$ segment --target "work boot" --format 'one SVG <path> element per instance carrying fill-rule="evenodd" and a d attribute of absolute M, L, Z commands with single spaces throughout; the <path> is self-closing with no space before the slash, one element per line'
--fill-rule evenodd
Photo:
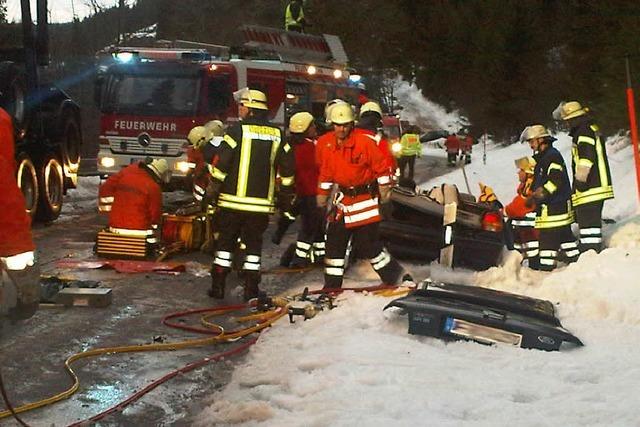
<path fill-rule="evenodd" d="M 258 286 L 261 280 L 259 272 L 245 272 L 244 298 L 244 301 L 248 301 L 259 296 L 260 290 Z"/>
<path fill-rule="evenodd" d="M 227 270 L 223 268 L 218 266 L 214 266 L 211 272 L 212 279 L 212 283 L 211 287 L 208 292 L 208 295 L 213 298 L 220 299 L 224 299 L 225 287 L 226 276 L 228 272 Z"/>

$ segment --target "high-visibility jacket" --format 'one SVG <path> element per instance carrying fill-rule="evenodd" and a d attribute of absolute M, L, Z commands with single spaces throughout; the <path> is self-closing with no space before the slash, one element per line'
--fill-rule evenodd
<path fill-rule="evenodd" d="M 8 257 L 32 251 L 36 248 L 32 239 L 30 218 L 26 212 L 24 198 L 17 184 L 13 125 L 10 116 L 4 109 L 0 108 L 0 204 L 2 211 L 0 215 L 0 257 Z"/>
<path fill-rule="evenodd" d="M 533 193 L 539 188 L 543 188 L 543 198 L 539 200 L 536 210 L 535 228 L 542 229 L 555 228 L 573 223 L 574 217 L 571 201 L 571 191 L 569 179 L 564 161 L 559 151 L 553 147 L 549 147 L 533 156 L 537 162 L 534 171 L 534 181 L 532 187 Z"/>
<path fill-rule="evenodd" d="M 160 222 L 162 213 L 162 193 L 160 185 L 146 166 L 141 162 L 136 164 L 132 164 L 123 169 L 117 174 L 110 176 L 106 182 L 99 189 L 100 203 L 111 201 L 111 207 L 109 211 L 109 226 L 111 230 L 125 234 L 135 234 L 126 231 L 149 231 L 157 228 Z"/>
<path fill-rule="evenodd" d="M 265 121 L 249 120 L 244 120 L 229 128 L 221 144 L 218 164 L 209 168 L 213 178 L 222 182 L 222 187 L 218 202 L 218 207 L 234 210 L 270 214 L 275 211 L 276 175 L 280 177 L 280 186 L 293 189 L 295 169 L 293 150 L 289 143 L 283 140 L 281 130 Z"/>
<path fill-rule="evenodd" d="M 318 193 L 328 195 L 334 184 L 339 185 L 339 191 L 336 204 L 343 218 L 347 228 L 354 227 L 380 221 L 379 202 L 374 192 L 375 181 L 380 185 L 389 185 L 391 181 L 388 164 L 385 158 L 373 140 L 362 133 L 353 131 L 342 144 L 326 145 L 324 151 L 320 171 Z"/>
<path fill-rule="evenodd" d="M 450 135 L 446 137 L 445 143 L 446 151 L 449 153 L 455 153 L 457 154 L 460 149 L 460 142 L 459 138 L 455 135 Z"/>
<path fill-rule="evenodd" d="M 396 160 L 391 151 L 391 148 L 388 139 L 384 137 L 380 134 L 369 129 L 356 127 L 353 131 L 357 133 L 361 133 L 365 136 L 373 141 L 380 151 L 383 156 L 385 160 L 386 165 L 389 171 L 389 175 L 393 175 L 397 166 Z"/>
<path fill-rule="evenodd" d="M 401 146 L 401 150 L 400 154 L 403 156 L 416 156 L 420 157 L 422 153 L 422 146 L 418 135 L 413 133 L 405 133 L 400 140 Z"/>
<path fill-rule="evenodd" d="M 285 30 L 303 30 L 305 20 L 303 7 L 302 7 L 301 3 L 294 2 L 290 2 L 287 6 L 285 12 Z"/>
<path fill-rule="evenodd" d="M 300 138 L 296 141 L 292 141 L 295 157 L 295 180 L 296 194 L 301 197 L 308 196 L 315 196 L 317 193 L 319 170 L 319 166 L 316 161 L 315 153 L 316 147 L 316 141 L 310 138 Z"/>
<path fill-rule="evenodd" d="M 316 146 L 315 154 L 316 162 L 319 169 L 323 162 L 323 157 L 325 152 L 335 147 L 336 141 L 334 130 L 330 130 L 322 135 L 317 139 Z"/>
<path fill-rule="evenodd" d="M 572 129 L 570 133 L 573 139 L 572 152 L 572 168 L 574 180 L 574 188 L 572 197 L 573 207 L 589 203 L 612 199 L 614 195 L 609 165 L 605 146 L 599 135 L 597 126 L 588 122 L 590 121 L 586 118 Z M 587 178 L 585 191 L 580 191 L 575 188 L 576 180 L 576 168 L 580 166 L 590 168 Z"/>

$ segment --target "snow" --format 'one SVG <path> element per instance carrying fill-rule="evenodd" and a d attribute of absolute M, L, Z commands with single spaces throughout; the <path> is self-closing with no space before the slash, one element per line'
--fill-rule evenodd
<path fill-rule="evenodd" d="M 640 422 L 637 387 L 640 382 L 640 288 L 640 221 L 631 148 L 627 138 L 621 137 L 607 141 L 616 198 L 605 203 L 604 216 L 617 222 L 603 229 L 608 247 L 601 254 L 584 253 L 576 263 L 547 274 L 521 267 L 519 254 L 510 252 L 502 265 L 483 272 L 450 271 L 435 265 L 427 266 L 405 265 L 419 281 L 430 275 L 433 280 L 479 285 L 553 301 L 562 324 L 586 344 L 580 348 L 564 348 L 559 352 L 526 350 L 506 345 L 486 346 L 470 342 L 446 342 L 407 334 L 407 318 L 394 310 L 381 310 L 393 298 L 347 292 L 340 296 L 337 309 L 320 312 L 315 318 L 290 324 L 283 319 L 262 336 L 243 362 L 236 367 L 230 384 L 212 395 L 210 404 L 198 417 L 196 425 L 389 426 L 435 425 L 440 426 L 532 426 L 551 425 L 574 426 L 637 426 Z M 475 145 L 473 163 L 466 167 L 472 193 L 477 194 L 480 181 L 492 186 L 500 199 L 507 203 L 514 195 L 517 177 L 513 160 L 531 153 L 528 146 L 517 143 L 505 148 L 489 140 L 485 165 L 482 161 L 482 145 Z M 345 286 L 377 285 L 376 276 L 365 263 L 349 271 Z M 458 169 L 421 185 L 426 188 L 446 181 L 466 191 L 463 173 Z M 570 143 L 567 134 L 559 134 L 557 145 L 568 162 Z M 445 156 L 443 150 L 425 149 L 426 155 Z M 452 123 L 444 116 L 430 119 L 437 123 Z M 310 282 L 310 289 L 322 286 L 320 282 Z"/>

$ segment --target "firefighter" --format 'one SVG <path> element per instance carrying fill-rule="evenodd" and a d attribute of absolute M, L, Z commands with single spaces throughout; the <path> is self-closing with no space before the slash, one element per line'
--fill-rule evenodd
<path fill-rule="evenodd" d="M 606 148 L 600 137 L 599 128 L 593 121 L 588 108 L 575 101 L 561 102 L 553 114 L 554 119 L 566 122 L 570 129 L 569 133 L 572 138 L 572 158 L 573 188 L 572 201 L 579 229 L 580 251 L 583 252 L 592 249 L 599 253 L 602 248 L 602 211 L 605 200 L 612 199 L 614 195 Z"/>
<path fill-rule="evenodd" d="M 374 101 L 368 101 L 361 107 L 358 122 L 354 132 L 360 132 L 372 140 L 373 140 L 383 156 L 390 176 L 394 176 L 397 168 L 396 161 L 392 153 L 389 142 L 379 130 L 383 128 L 382 119 L 382 110 L 379 104 Z"/>
<path fill-rule="evenodd" d="M 285 30 L 290 31 L 300 32 L 304 32 L 306 24 L 302 0 L 291 0 L 287 6 L 285 12 Z"/>
<path fill-rule="evenodd" d="M 145 161 L 132 164 L 123 169 L 118 173 L 109 177 L 106 182 L 101 185 L 99 191 L 100 211 L 109 213 L 109 232 L 126 236 L 145 236 L 147 243 L 152 247 L 157 246 L 158 240 L 156 233 L 161 220 L 162 212 L 162 192 L 161 185 L 170 182 L 170 172 L 166 159 L 148 159 Z"/>
<path fill-rule="evenodd" d="M 459 151 L 460 151 L 460 141 L 458 137 L 455 132 L 449 135 L 448 135 L 445 141 L 445 146 L 447 154 L 448 164 L 450 166 L 455 166 Z"/>
<path fill-rule="evenodd" d="M 291 135 L 290 142 L 294 149 L 295 161 L 296 212 L 301 216 L 302 223 L 298 235 L 295 248 L 295 254 L 291 263 L 291 267 L 307 267 L 311 261 L 316 261 L 324 258 L 325 243 L 324 245 L 323 218 L 317 208 L 316 200 L 319 170 L 315 157 L 316 131 L 312 115 L 307 112 L 300 112 L 293 115 L 290 120 L 289 127 Z"/>
<path fill-rule="evenodd" d="M 213 137 L 213 133 L 204 126 L 197 126 L 191 129 L 187 137 L 189 144 L 187 151 L 187 159 L 192 165 L 191 175 L 192 183 L 192 192 L 196 202 L 201 203 L 203 199 L 208 180 L 208 172 L 203 152 L 203 148 L 210 142 Z"/>
<path fill-rule="evenodd" d="M 460 160 L 464 162 L 464 164 L 471 164 L 471 156 L 473 145 L 473 138 L 468 134 L 460 139 Z"/>
<path fill-rule="evenodd" d="M 209 204 L 217 205 L 220 230 L 218 245 L 212 267 L 212 285 L 208 295 L 218 299 L 224 298 L 226 279 L 233 262 L 233 256 L 239 237 L 245 246 L 245 259 L 242 265 L 244 284 L 244 299 L 248 300 L 258 296 L 259 290 L 263 234 L 267 228 L 270 214 L 274 213 L 276 201 L 280 212 L 288 212 L 291 208 L 294 196 L 294 160 L 292 147 L 283 139 L 281 130 L 268 121 L 267 95 L 257 90 L 245 88 L 233 93 L 237 102 L 240 121 L 229 128 L 224 136 L 218 163 L 210 168 L 212 177 L 206 193 Z M 278 196 L 276 200 L 276 173 L 280 176 Z"/>
<path fill-rule="evenodd" d="M 401 145 L 400 156 L 398 160 L 398 164 L 400 171 L 400 178 L 412 181 L 414 180 L 415 161 L 417 157 L 421 157 L 422 151 L 422 147 L 417 130 L 417 126 L 410 126 L 402 136 L 400 142 Z M 408 166 L 408 174 L 405 176 L 405 170 Z"/>
<path fill-rule="evenodd" d="M 535 203 L 528 207 L 525 202 L 532 194 L 532 189 L 534 174 L 535 160 L 531 157 L 524 157 L 519 159 L 515 160 L 519 181 L 515 196 L 511 202 L 505 206 L 504 212 L 508 218 L 508 222 L 509 228 L 513 230 L 513 247 L 519 251 L 523 257 L 523 261 L 527 261 L 527 265 L 532 268 L 539 268 L 539 252 L 538 233 L 535 229 Z"/>
<path fill-rule="evenodd" d="M 30 219 L 25 210 L 25 201 L 16 181 L 16 168 L 13 124 L 10 116 L 4 109 L 0 108 L 0 189 L 0 206 L 2 206 L 2 215 L 0 215 L 0 328 L 2 319 L 6 316 L 11 320 L 26 319 L 32 316 L 36 312 L 40 298 L 39 267 L 35 258 L 35 247 L 32 237 L 30 226 Z"/>
<path fill-rule="evenodd" d="M 325 148 L 320 169 L 318 195 L 318 206 L 323 207 L 327 206 L 330 192 L 334 185 L 339 186 L 332 202 L 333 207 L 327 231 L 324 284 L 325 289 L 341 288 L 345 267 L 345 254 L 349 240 L 352 236 L 361 256 L 369 258 L 374 269 L 385 284 L 397 284 L 402 273 L 402 268 L 383 246 L 379 238 L 380 204 L 388 201 L 391 189 L 391 179 L 385 158 L 372 140 L 361 133 L 353 131 L 355 118 L 351 106 L 347 104 L 337 104 L 331 109 L 330 118 L 334 128 L 335 145 Z"/>
<path fill-rule="evenodd" d="M 559 151 L 552 146 L 555 138 L 550 135 L 545 127 L 541 125 L 533 125 L 526 128 L 523 134 L 523 139 L 527 141 L 531 149 L 535 152 L 534 157 L 536 162 L 531 196 L 526 199 L 526 206 L 536 206 L 535 228 L 539 234 L 539 270 L 550 271 L 556 268 L 559 256 L 559 252 L 563 252 L 566 262 L 574 262 L 579 255 L 578 245 L 571 231 L 571 225 L 574 219 L 571 203 L 571 189 L 569 179 L 564 161 Z"/>

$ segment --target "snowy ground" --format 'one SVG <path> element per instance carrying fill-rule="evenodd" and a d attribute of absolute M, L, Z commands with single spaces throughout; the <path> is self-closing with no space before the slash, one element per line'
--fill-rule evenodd
<path fill-rule="evenodd" d="M 509 253 L 503 265 L 484 272 L 447 271 L 434 266 L 407 266 L 418 280 L 430 275 L 435 280 L 479 285 L 553 301 L 562 324 L 584 342 L 586 347 L 565 349 L 554 353 L 521 349 L 505 345 L 485 346 L 469 342 L 447 343 L 431 338 L 407 335 L 407 317 L 382 308 L 393 298 L 349 293 L 342 295 L 335 310 L 322 312 L 312 320 L 290 324 L 283 320 L 262 336 L 243 364 L 235 369 L 231 383 L 212 397 L 210 406 L 198 416 L 198 425 L 251 425 L 344 426 L 348 425 L 393 426 L 435 425 L 440 426 L 542 426 L 551 425 L 574 426 L 640 426 L 637 387 L 640 382 L 640 291 L 637 279 L 640 275 L 640 232 L 632 151 L 627 141 L 609 141 L 608 148 L 617 198 L 606 203 L 604 216 L 618 222 L 604 229 L 608 248 L 598 255 L 586 252 L 577 263 L 548 274 L 519 267 L 519 254 Z M 512 160 L 530 154 L 529 146 L 517 144 L 505 148 L 490 144 L 484 165 L 481 146 L 475 146 L 474 163 L 466 168 L 472 192 L 477 195 L 480 181 L 492 186 L 501 200 L 510 202 L 516 187 L 516 170 Z M 378 283 L 369 266 L 363 264 L 350 273 L 346 286 L 365 286 Z M 443 182 L 455 182 L 463 192 L 467 190 L 461 170 L 423 184 L 424 189 Z M 560 134 L 557 145 L 569 161 L 570 139 Z M 320 287 L 320 282 L 306 285 Z"/>

